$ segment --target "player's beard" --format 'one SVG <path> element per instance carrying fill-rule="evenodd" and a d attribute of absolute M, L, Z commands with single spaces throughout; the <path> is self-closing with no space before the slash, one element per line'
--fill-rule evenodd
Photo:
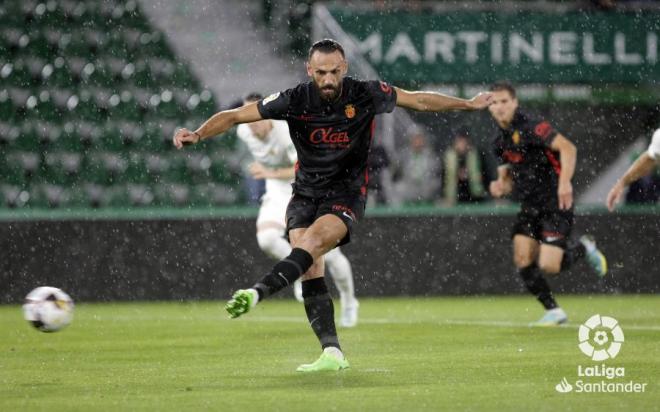
<path fill-rule="evenodd" d="M 337 84 L 339 85 L 333 86 L 328 85 L 320 88 L 317 84 L 315 84 L 320 96 L 322 100 L 329 102 L 335 101 L 339 96 L 341 92 L 342 88 L 342 83 Z"/>

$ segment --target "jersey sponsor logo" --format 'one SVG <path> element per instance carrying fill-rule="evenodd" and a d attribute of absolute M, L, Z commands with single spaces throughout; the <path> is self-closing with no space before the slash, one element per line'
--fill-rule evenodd
<path fill-rule="evenodd" d="M 517 130 L 513 132 L 512 139 L 512 140 L 515 145 L 518 145 L 520 142 L 520 134 Z"/>
<path fill-rule="evenodd" d="M 535 127 L 534 131 L 536 135 L 543 139 L 544 139 L 548 138 L 552 130 L 552 126 L 546 121 L 544 121 L 535 126 Z"/>
<path fill-rule="evenodd" d="M 515 164 L 517 163 L 521 163 L 523 160 L 523 156 L 521 153 L 507 150 L 503 154 L 503 158 L 506 162 Z"/>
<path fill-rule="evenodd" d="M 387 94 L 390 94 L 392 90 L 390 86 L 387 83 L 380 81 L 380 87 L 383 92 Z"/>
<path fill-rule="evenodd" d="M 355 117 L 356 113 L 356 109 L 354 105 L 350 104 L 349 104 L 345 106 L 345 114 L 347 118 L 351 119 L 351 118 Z"/>
<path fill-rule="evenodd" d="M 314 144 L 326 143 L 327 144 L 342 144 L 351 143 L 347 132 L 334 132 L 332 126 L 328 128 L 319 128 L 312 131 L 310 135 L 310 142 Z"/>
<path fill-rule="evenodd" d="M 278 98 L 280 94 L 280 92 L 279 92 L 272 94 L 262 100 L 262 106 L 264 106 Z"/>

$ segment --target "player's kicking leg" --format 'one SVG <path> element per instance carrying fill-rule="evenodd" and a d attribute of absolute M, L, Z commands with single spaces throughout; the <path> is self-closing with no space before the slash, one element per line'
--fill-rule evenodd
<path fill-rule="evenodd" d="M 586 255 L 587 261 L 591 267 L 594 272 L 600 277 L 606 275 L 608 271 L 608 267 L 606 258 L 602 252 L 597 248 L 595 240 L 593 236 L 588 235 L 584 235 L 580 237 L 580 244 L 584 247 Z"/>
<path fill-rule="evenodd" d="M 291 229 L 289 233 L 293 247 L 291 254 L 276 264 L 271 271 L 251 288 L 237 291 L 225 307 L 230 316 L 234 318 L 245 314 L 260 301 L 286 287 L 304 274 L 303 291 L 306 313 L 311 326 L 322 346 L 323 352 L 320 358 L 314 363 L 300 366 L 297 370 L 303 372 L 310 372 L 345 369 L 349 366 L 341 351 L 334 321 L 334 308 L 323 278 L 323 255 L 347 235 L 348 229 L 341 219 L 333 215 L 325 215 L 317 219 L 308 229 Z"/>

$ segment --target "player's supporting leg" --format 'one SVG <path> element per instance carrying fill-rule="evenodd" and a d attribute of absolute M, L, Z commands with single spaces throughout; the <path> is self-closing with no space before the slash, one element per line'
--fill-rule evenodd
<path fill-rule="evenodd" d="M 539 249 L 538 262 L 538 268 L 542 277 L 555 276 L 559 274 L 564 255 L 564 248 L 560 246 L 542 243 Z M 533 325 L 538 326 L 555 326 L 567 322 L 567 315 L 556 303 L 553 297 L 554 307 L 550 309 L 546 308 L 546 314 L 538 321 Z M 549 285 L 547 291 L 551 294 Z"/>
<path fill-rule="evenodd" d="M 514 236 L 514 263 L 523 282 L 530 293 L 536 297 L 546 310 L 545 315 L 534 325 L 555 325 L 566 322 L 567 318 L 564 312 L 557 303 L 553 295 L 549 285 L 542 272 L 537 265 L 536 260 L 539 253 L 539 248 L 538 241 L 530 237 L 518 234 Z"/>
<path fill-rule="evenodd" d="M 352 269 L 350 263 L 345 255 L 344 255 L 338 247 L 325 254 L 325 261 L 340 295 L 341 309 L 340 325 L 344 327 L 353 327 L 357 324 L 358 316 L 359 303 L 355 296 L 354 283 Z"/>
<path fill-rule="evenodd" d="M 350 367 L 341 350 L 334 321 L 334 306 L 323 277 L 324 273 L 324 260 L 321 256 L 337 244 L 347 233 L 347 226 L 335 215 L 325 215 L 317 219 L 308 229 L 298 229 L 290 230 L 289 234 L 292 244 L 298 247 L 313 251 L 316 258 L 314 265 L 304 274 L 302 284 L 305 310 L 310 324 L 320 343 L 323 351 L 319 359 L 312 363 L 299 366 L 296 371 L 305 372 L 312 372 L 328 370 L 336 371 Z"/>

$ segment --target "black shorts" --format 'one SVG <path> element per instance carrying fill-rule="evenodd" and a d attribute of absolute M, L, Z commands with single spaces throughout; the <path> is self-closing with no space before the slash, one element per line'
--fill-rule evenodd
<path fill-rule="evenodd" d="M 574 214 L 572 209 L 566 210 L 560 210 L 557 208 L 546 208 L 538 206 L 523 205 L 517 216 L 517 221 L 512 232 L 512 237 L 518 234 L 530 237 L 537 240 L 542 243 L 560 247 L 565 249 L 574 223 Z"/>
<path fill-rule="evenodd" d="M 346 226 L 348 231 L 345 237 L 340 241 L 339 246 L 349 243 L 353 225 L 363 218 L 366 204 L 366 197 L 358 192 L 336 192 L 332 191 L 322 196 L 316 197 L 310 197 L 295 193 L 288 204 L 286 215 L 286 233 L 288 238 L 288 232 L 293 229 L 304 228 L 311 226 L 314 221 L 320 217 L 327 214 L 332 214 L 340 218 Z"/>

